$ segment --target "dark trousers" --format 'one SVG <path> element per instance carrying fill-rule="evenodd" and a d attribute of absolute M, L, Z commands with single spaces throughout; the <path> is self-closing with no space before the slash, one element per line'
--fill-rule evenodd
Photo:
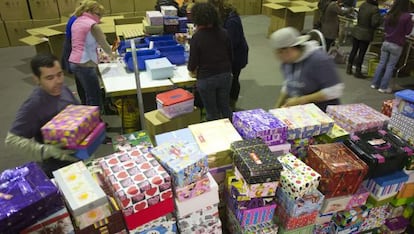
<path fill-rule="evenodd" d="M 44 160 L 43 161 L 38 163 L 42 169 L 46 174 L 49 178 L 53 178 L 53 176 L 52 172 L 66 166 L 71 164 L 75 162 L 69 161 L 62 161 L 57 159 L 51 158 Z"/>
<path fill-rule="evenodd" d="M 352 49 L 349 56 L 348 63 L 350 66 L 355 65 L 357 71 L 361 71 L 361 67 L 363 62 L 364 57 L 370 43 L 369 41 L 364 41 L 353 38 L 353 44 Z M 358 52 L 358 56 L 357 54 Z M 356 56 L 356 60 L 355 58 Z"/>
<path fill-rule="evenodd" d="M 97 67 L 91 67 L 81 66 L 70 62 L 70 67 L 75 77 L 78 90 L 79 96 L 83 95 L 85 100 L 85 105 L 96 106 L 101 106 L 102 101 L 101 98 L 101 91 L 98 78 Z M 83 99 L 82 102 L 83 104 Z"/>
<path fill-rule="evenodd" d="M 230 99 L 236 101 L 237 101 L 239 96 L 240 90 L 240 86 L 239 77 L 241 72 L 241 68 L 235 69 L 234 67 L 232 72 L 233 76 L 231 88 L 230 93 Z"/>
<path fill-rule="evenodd" d="M 332 45 L 335 41 L 335 39 L 331 39 L 325 38 L 326 46 L 326 51 L 329 52 L 329 50 Z"/>

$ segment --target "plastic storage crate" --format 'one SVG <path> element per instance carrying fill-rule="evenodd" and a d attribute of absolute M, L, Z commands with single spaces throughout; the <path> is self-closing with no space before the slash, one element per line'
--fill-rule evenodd
<path fill-rule="evenodd" d="M 150 49 L 145 49 L 143 50 L 138 50 L 136 51 L 137 55 L 138 69 L 141 70 L 146 70 L 146 67 L 145 60 L 152 59 L 160 58 L 161 56 L 160 52 L 158 50 Z M 130 71 L 134 71 L 134 67 L 133 63 L 132 52 L 127 52 L 125 55 L 124 60 L 128 70 Z"/>

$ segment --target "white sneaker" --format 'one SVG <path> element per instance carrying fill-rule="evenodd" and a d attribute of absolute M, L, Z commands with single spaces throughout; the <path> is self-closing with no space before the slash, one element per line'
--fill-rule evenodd
<path fill-rule="evenodd" d="M 392 89 L 391 88 L 383 89 L 381 89 L 381 88 L 377 90 L 381 93 L 392 93 Z"/>
<path fill-rule="evenodd" d="M 370 86 L 372 89 L 376 89 L 375 85 L 370 85 Z"/>

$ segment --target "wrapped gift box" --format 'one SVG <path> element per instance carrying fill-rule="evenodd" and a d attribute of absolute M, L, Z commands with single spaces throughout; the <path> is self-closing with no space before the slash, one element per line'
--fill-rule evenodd
<path fill-rule="evenodd" d="M 246 226 L 255 225 L 262 223 L 268 222 L 268 221 L 272 220 L 275 211 L 276 205 L 274 198 L 253 198 L 250 200 L 238 201 L 238 192 L 233 186 L 229 192 L 227 200 L 228 201 L 228 205 L 231 210 L 242 227 Z"/>
<path fill-rule="evenodd" d="M 76 151 L 74 155 L 78 158 L 83 160 L 89 158 L 97 149 L 100 145 L 105 140 L 106 134 L 106 127 L 105 123 L 102 122 L 98 124 L 98 125 L 79 145 L 75 146 L 67 147 L 70 149 L 75 149 Z"/>
<path fill-rule="evenodd" d="M 289 151 L 291 153 L 302 160 L 303 160 L 306 158 L 309 145 L 313 144 L 314 140 L 313 138 L 302 138 L 300 139 L 288 140 L 289 144 L 290 142 L 291 147 Z"/>
<path fill-rule="evenodd" d="M 374 195 L 370 193 L 369 197 L 368 195 L 367 203 L 369 203 L 376 207 L 379 206 L 386 205 L 391 202 L 399 199 L 395 199 L 395 193 L 390 195 L 391 196 L 379 198 Z"/>
<path fill-rule="evenodd" d="M 279 184 L 279 181 L 275 181 L 262 183 L 252 184 L 248 184 L 236 167 L 235 166 L 234 171 L 235 175 L 237 179 L 241 181 L 243 187 L 246 192 L 246 196 L 250 198 L 261 197 L 268 197 L 273 196 L 276 194 L 276 190 Z"/>
<path fill-rule="evenodd" d="M 152 234 L 156 233 L 169 234 L 173 234 L 178 233 L 175 217 L 171 214 L 168 214 L 143 225 L 133 230 L 128 231 L 131 234 Z"/>
<path fill-rule="evenodd" d="M 286 144 L 281 144 L 277 145 L 269 146 L 269 149 L 274 153 L 278 155 L 280 155 L 284 154 L 289 153 L 291 149 L 291 145 L 288 143 L 284 143 Z"/>
<path fill-rule="evenodd" d="M 123 212 L 128 229 L 132 230 L 141 225 L 164 215 L 170 213 L 174 210 L 174 203 L 172 198 L 171 183 L 171 177 L 152 155 L 148 152 L 148 148 L 141 146 L 133 149 L 127 152 L 120 152 L 104 157 L 101 161 L 101 165 L 103 169 L 104 173 L 117 201 Z"/>
<path fill-rule="evenodd" d="M 351 198 L 349 202 L 346 207 L 347 210 L 352 208 L 354 207 L 361 206 L 365 204 L 368 197 L 370 193 L 369 192 L 365 187 L 363 184 L 362 184 L 357 191 L 357 192 L 351 195 Z"/>
<path fill-rule="evenodd" d="M 294 106 L 290 107 L 284 108 L 279 108 L 268 111 L 277 118 L 286 124 L 288 128 L 288 135 L 286 139 L 291 140 L 303 138 L 309 138 L 320 134 L 321 127 L 321 123 L 306 113 L 304 111 L 300 106 Z"/>
<path fill-rule="evenodd" d="M 349 133 L 342 128 L 336 124 L 334 124 L 330 131 L 329 131 L 326 133 L 315 137 L 315 140 L 319 143 L 328 143 L 341 142 L 349 138 Z"/>
<path fill-rule="evenodd" d="M 397 198 L 407 198 L 414 197 L 414 183 L 407 183 L 405 184 L 404 184 L 400 191 L 398 193 L 396 197 Z"/>
<path fill-rule="evenodd" d="M 340 211 L 345 210 L 350 201 L 352 197 L 351 195 L 346 195 L 344 196 L 340 196 L 336 197 L 328 198 L 323 201 L 322 207 L 320 211 L 321 214 L 330 214 L 335 213 Z"/>
<path fill-rule="evenodd" d="M 112 212 L 111 213 L 111 208 L 109 204 L 105 204 L 98 207 L 92 209 L 82 214 L 75 217 L 74 218 L 76 226 L 80 229 L 82 229 L 102 220 L 110 216 Z"/>
<path fill-rule="evenodd" d="M 74 234 L 74 228 L 69 214 L 66 208 L 62 208 L 62 209 L 41 220 L 40 220 L 31 226 L 26 228 L 19 233 L 23 234 L 36 234 L 51 233 Z"/>
<path fill-rule="evenodd" d="M 389 218 L 394 218 L 399 216 L 403 216 L 405 208 L 406 208 L 405 206 L 401 206 L 395 207 L 391 204 L 388 205 L 389 213 L 390 213 L 388 217 Z"/>
<path fill-rule="evenodd" d="M 206 192 L 210 191 L 210 180 L 208 175 L 204 175 L 198 180 L 186 186 L 182 187 L 175 187 L 175 196 L 177 200 L 182 201 L 193 198 L 202 194 Z"/>
<path fill-rule="evenodd" d="M 324 199 L 324 195 L 317 190 L 311 192 L 306 194 L 302 197 L 298 197 L 297 199 L 293 199 L 284 192 L 282 187 L 279 187 L 277 190 L 276 196 L 278 203 L 282 205 L 290 217 L 291 216 L 296 217 L 304 214 L 311 213 L 315 211 L 319 211 L 322 205 Z"/>
<path fill-rule="evenodd" d="M 360 227 L 359 231 L 363 231 L 370 230 L 372 229 L 381 227 L 385 222 L 385 221 L 389 216 L 390 212 L 389 211 L 388 205 L 382 205 L 384 206 L 380 206 L 371 208 L 369 215 L 363 222 Z"/>
<path fill-rule="evenodd" d="M 276 145 L 285 143 L 287 138 L 287 125 L 275 117 L 271 114 L 267 112 L 262 109 L 253 109 L 255 110 L 240 111 L 234 113 L 232 118 L 233 124 L 242 137 L 245 139 L 261 138 L 267 145 Z"/>
<path fill-rule="evenodd" d="M 96 128 L 100 121 L 99 107 L 95 106 L 73 105 L 69 105 L 54 117 L 41 128 L 41 130 L 45 143 L 52 144 L 63 144 L 63 146 L 73 146 L 75 147 L 83 141 L 87 135 L 89 135 L 92 130 Z"/>
<path fill-rule="evenodd" d="M 200 204 L 207 207 L 208 206 L 212 206 L 219 203 L 218 190 L 218 186 L 214 179 L 213 178 L 209 172 L 207 175 L 209 177 L 210 183 L 210 191 L 202 194 L 191 199 L 186 200 L 182 201 L 177 201 L 179 200 L 175 199 L 176 209 L 177 218 L 180 219 L 189 215 L 199 210 L 200 208 Z"/>
<path fill-rule="evenodd" d="M 285 193 L 292 198 L 296 199 L 299 197 L 303 197 L 304 195 L 313 191 L 318 187 L 321 175 L 314 170 L 303 162 L 291 154 L 286 154 L 278 158 L 279 162 L 282 164 L 284 169 L 281 173 L 280 183 Z"/>
<path fill-rule="evenodd" d="M 393 103 L 395 107 L 393 108 L 393 112 L 402 114 L 410 118 L 414 118 L 414 90 L 410 90 L 406 89 L 408 90 L 403 90 L 395 93 L 396 98 Z"/>
<path fill-rule="evenodd" d="M 61 210 L 64 205 L 60 194 L 57 188 L 48 178 L 39 166 L 36 163 L 32 162 L 12 169 L 7 169 L 0 174 L 0 233 L 17 233 L 21 230 L 35 223 L 40 219 L 48 216 L 59 210 Z"/>
<path fill-rule="evenodd" d="M 318 225 L 322 225 L 328 223 L 330 223 L 334 214 L 335 213 L 329 213 L 325 214 L 319 213 L 318 217 L 317 218 L 315 223 Z"/>
<path fill-rule="evenodd" d="M 410 118 L 406 116 L 399 113 L 393 113 L 389 123 L 388 128 L 397 135 L 412 145 L 414 145 L 414 118 Z"/>
<path fill-rule="evenodd" d="M 228 207 L 227 209 L 227 227 L 230 233 L 235 234 L 277 234 L 279 229 L 279 228 L 272 220 L 268 222 L 262 223 L 255 225 L 241 227 L 239 222 L 236 218 L 232 211 Z"/>
<path fill-rule="evenodd" d="M 388 100 L 385 100 L 382 105 L 381 112 L 383 114 L 389 117 L 391 117 L 392 113 L 393 105 L 394 100 L 392 99 Z"/>
<path fill-rule="evenodd" d="M 353 226 L 342 227 L 337 225 L 333 222 L 331 222 L 331 228 L 330 233 L 335 234 L 346 234 L 357 233 L 361 225 L 362 224 L 351 225 Z"/>
<path fill-rule="evenodd" d="M 135 146 L 141 146 L 145 147 L 150 148 L 153 146 L 152 142 L 147 132 L 143 130 L 144 131 L 139 131 L 122 135 L 119 135 L 112 138 L 112 144 L 115 152 L 116 151 L 130 151 Z"/>
<path fill-rule="evenodd" d="M 311 117 L 319 122 L 321 126 L 320 127 L 320 133 L 318 134 L 325 134 L 329 132 L 332 128 L 334 125 L 334 120 L 331 118 L 329 116 L 313 103 L 309 103 L 309 104 L 300 105 L 299 107 L 307 114 Z"/>
<path fill-rule="evenodd" d="M 340 227 L 350 227 L 356 225 L 360 225 L 368 216 L 371 208 L 373 207 L 372 204 L 368 204 L 364 205 L 352 208 L 349 210 L 340 211 L 335 214 L 332 219 L 335 224 Z"/>
<path fill-rule="evenodd" d="M 166 169 L 173 178 L 174 185 L 181 187 L 188 185 L 200 179 L 209 171 L 208 164 L 207 155 L 201 151 L 195 142 L 188 142 L 177 140 L 164 143 L 150 150 L 154 156 Z"/>
<path fill-rule="evenodd" d="M 307 226 L 292 230 L 285 230 L 282 225 L 280 228 L 278 234 L 313 234 L 314 232 L 315 225 L 309 225 Z"/>
<path fill-rule="evenodd" d="M 188 127 L 191 131 L 198 145 L 202 151 L 208 155 L 209 165 L 210 168 L 218 167 L 227 165 L 233 163 L 232 158 L 232 153 L 230 150 L 230 144 L 235 141 L 239 141 L 243 139 L 242 138 L 233 126 L 229 119 L 222 119 L 220 120 L 210 121 L 202 123 L 190 125 Z"/>
<path fill-rule="evenodd" d="M 194 137 L 189 129 L 190 128 L 184 128 L 182 129 L 176 130 L 160 134 L 159 134 L 155 136 L 156 144 L 159 145 L 174 140 L 174 141 L 177 140 L 188 142 L 196 142 Z"/>
<path fill-rule="evenodd" d="M 156 95 L 157 109 L 167 117 L 172 118 L 176 117 L 180 115 L 192 112 L 194 108 L 194 95 L 191 93 L 181 88 L 176 89 L 161 93 Z"/>
<path fill-rule="evenodd" d="M 163 25 L 163 16 L 161 12 L 159 11 L 146 11 L 146 19 L 149 24 L 149 25 L 154 26 L 159 26 Z"/>
<path fill-rule="evenodd" d="M 326 198 L 351 194 L 355 193 L 361 184 L 368 171 L 368 166 L 360 159 L 348 148 L 343 143 L 332 143 L 330 144 L 313 145 L 309 146 L 309 150 L 307 158 L 305 159 L 305 163 L 322 175 L 322 176 L 319 186 L 319 190 L 324 194 Z"/>
<path fill-rule="evenodd" d="M 221 222 L 219 217 L 218 206 L 217 204 L 213 205 L 209 205 L 193 213 L 179 219 L 178 218 L 177 225 L 181 233 L 191 234 L 194 233 L 221 233 L 222 228 L 221 226 Z"/>
<path fill-rule="evenodd" d="M 161 57 L 163 58 L 159 58 L 149 59 L 145 60 L 145 66 L 148 74 L 151 79 L 154 80 L 169 79 L 167 78 L 173 77 L 174 73 L 174 68 L 175 66 L 165 57 Z"/>
<path fill-rule="evenodd" d="M 331 223 L 329 222 L 321 224 L 319 224 L 315 225 L 315 227 L 313 231 L 313 234 L 330 234 L 330 232 L 331 226 L 330 228 Z"/>
<path fill-rule="evenodd" d="M 284 228 L 284 230 L 291 230 L 296 229 L 310 225 L 314 224 L 318 215 L 318 211 L 315 211 L 310 213 L 295 217 L 291 216 L 289 216 L 285 209 L 279 203 L 277 206 L 276 212 L 276 216 L 277 220 L 280 225 L 280 226 Z"/>
<path fill-rule="evenodd" d="M 253 139 L 249 140 L 237 141 L 231 144 L 231 147 L 234 152 L 234 163 L 240 173 L 244 179 L 248 184 L 264 183 L 278 180 L 280 176 L 280 171 L 282 170 L 282 166 L 277 159 L 277 155 L 270 151 L 269 147 L 260 139 Z"/>
<path fill-rule="evenodd" d="M 396 195 L 401 188 L 408 179 L 408 175 L 406 174 L 402 171 L 397 171 L 380 177 L 372 178 L 367 181 L 366 187 L 371 193 L 371 194 L 380 199 L 391 196 Z"/>
<path fill-rule="evenodd" d="M 365 104 L 360 103 L 358 104 L 334 105 L 327 106 L 326 112 L 330 117 L 334 119 L 337 124 L 348 132 L 353 133 L 373 129 L 380 129 L 388 123 L 389 117 L 384 115 L 381 113 L 370 107 Z"/>
<path fill-rule="evenodd" d="M 404 233 L 406 229 L 409 224 L 409 221 L 403 217 L 401 216 L 398 217 L 386 219 L 384 224 L 382 225 L 381 230 L 384 234 L 395 234 Z"/>
<path fill-rule="evenodd" d="M 75 217 L 79 216 L 93 209 L 103 205 L 108 205 L 108 201 L 106 195 L 102 189 L 94 179 L 87 168 L 84 163 L 80 161 L 69 165 L 53 172 L 53 175 L 57 184 L 59 188 L 66 200 L 70 213 Z"/>
<path fill-rule="evenodd" d="M 236 193 L 235 199 L 238 201 L 247 201 L 251 199 L 248 195 L 247 197 L 248 190 L 247 192 L 245 185 L 244 187 L 243 181 L 237 178 L 234 172 L 234 170 L 228 170 L 226 174 L 226 191 L 228 195 L 231 191 L 231 189 L 234 189 Z"/>
<path fill-rule="evenodd" d="M 173 6 L 162 6 L 160 7 L 162 15 L 165 16 L 177 16 L 177 9 Z"/>

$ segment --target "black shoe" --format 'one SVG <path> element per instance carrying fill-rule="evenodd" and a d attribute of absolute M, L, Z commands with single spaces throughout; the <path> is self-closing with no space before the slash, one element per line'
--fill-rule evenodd
<path fill-rule="evenodd" d="M 103 144 L 112 145 L 112 138 L 107 136 L 106 136 L 103 142 L 101 143 Z"/>
<path fill-rule="evenodd" d="M 356 72 L 354 75 L 355 78 L 362 79 L 366 79 L 367 77 L 361 73 L 360 72 Z"/>
<path fill-rule="evenodd" d="M 346 72 L 348 75 L 352 75 L 352 66 L 348 66 L 346 70 Z"/>

